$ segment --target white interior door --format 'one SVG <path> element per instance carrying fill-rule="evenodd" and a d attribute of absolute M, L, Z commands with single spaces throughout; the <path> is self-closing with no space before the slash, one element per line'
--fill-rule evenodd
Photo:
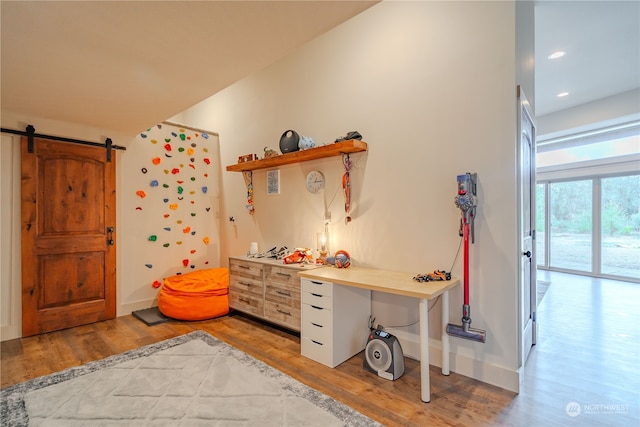
<path fill-rule="evenodd" d="M 535 243 L 535 127 L 531 108 L 521 88 L 518 86 L 518 94 L 519 116 L 518 120 L 519 148 L 519 201 L 520 223 L 519 229 L 520 233 L 520 305 L 522 334 L 521 338 L 522 348 L 520 365 L 524 366 L 532 347 L 536 342 L 537 333 L 536 316 L 536 276 Z"/>

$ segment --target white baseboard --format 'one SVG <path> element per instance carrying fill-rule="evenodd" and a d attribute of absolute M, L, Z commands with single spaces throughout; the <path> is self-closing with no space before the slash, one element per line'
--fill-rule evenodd
<path fill-rule="evenodd" d="M 520 389 L 520 381 L 521 373 L 499 366 L 476 360 L 470 357 L 451 352 L 450 357 L 450 371 L 462 375 L 518 393 Z M 405 356 L 415 360 L 420 360 L 420 347 L 419 342 L 413 334 L 409 334 L 402 331 L 393 331 L 393 333 L 400 341 Z M 429 364 L 442 368 L 442 349 L 441 340 L 429 339 Z"/>
<path fill-rule="evenodd" d="M 5 341 L 17 338 L 21 338 L 22 334 L 21 325 L 12 324 L 10 325 L 0 327 L 0 341 Z"/>
<path fill-rule="evenodd" d="M 520 392 L 520 381 L 521 373 L 517 371 L 512 370 L 499 366 L 476 360 L 466 356 L 452 353 L 450 363 L 450 370 L 457 373 L 486 383 L 491 384 L 516 393 Z"/>
<path fill-rule="evenodd" d="M 117 313 L 117 317 L 119 317 L 131 314 L 134 311 L 150 308 L 158 305 L 157 298 L 145 300 L 124 304 L 118 307 Z"/>

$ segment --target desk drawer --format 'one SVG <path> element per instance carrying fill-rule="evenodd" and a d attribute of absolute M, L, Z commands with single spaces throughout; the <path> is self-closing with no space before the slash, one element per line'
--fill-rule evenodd
<path fill-rule="evenodd" d="M 296 331 L 300 331 L 300 314 L 301 316 L 300 308 L 295 308 L 285 304 L 281 304 L 269 301 L 265 301 L 264 306 L 264 316 L 269 320 Z"/>
<path fill-rule="evenodd" d="M 231 259 L 229 261 L 229 269 L 231 275 L 239 275 L 249 277 L 253 277 L 257 280 L 262 281 L 263 273 L 263 265 L 259 263 L 241 260 Z"/>
<path fill-rule="evenodd" d="M 264 314 L 264 306 L 262 298 L 257 298 L 253 296 L 247 294 L 237 293 L 230 293 L 229 298 L 229 302 L 230 308 L 262 317 Z"/>
<path fill-rule="evenodd" d="M 263 282 L 253 277 L 232 275 L 229 283 L 231 292 L 236 292 L 246 294 L 252 294 L 258 297 L 262 297 L 264 291 Z"/>
<path fill-rule="evenodd" d="M 301 338 L 306 338 L 329 346 L 332 340 L 332 333 L 330 325 L 323 325 L 311 322 L 305 321 L 302 327 Z"/>
<path fill-rule="evenodd" d="M 330 309 L 311 305 L 306 303 L 302 305 L 302 316 L 305 323 L 313 323 L 324 326 L 331 326 L 332 313 Z"/>
<path fill-rule="evenodd" d="M 331 297 L 333 292 L 333 283 L 329 282 L 325 282 L 306 279 L 302 279 L 301 284 L 302 292 L 306 292 L 313 293 L 326 296 Z"/>
<path fill-rule="evenodd" d="M 300 287 L 300 281 L 295 270 L 291 268 L 276 266 L 265 266 L 265 275 L 267 283 L 278 283 L 291 286 L 297 289 L 301 288 Z"/>
<path fill-rule="evenodd" d="M 321 308 L 331 309 L 332 305 L 331 302 L 331 297 L 315 293 L 303 292 L 302 295 L 302 303 Z"/>
<path fill-rule="evenodd" d="M 299 311 L 300 309 L 300 305 L 301 297 L 299 288 L 277 283 L 266 283 L 265 288 L 265 300 L 293 307 Z"/>
<path fill-rule="evenodd" d="M 303 337 L 300 339 L 301 345 L 301 354 L 304 356 L 323 364 L 332 368 L 336 366 L 332 364 L 332 350 L 330 345 L 310 340 L 310 339 Z"/>

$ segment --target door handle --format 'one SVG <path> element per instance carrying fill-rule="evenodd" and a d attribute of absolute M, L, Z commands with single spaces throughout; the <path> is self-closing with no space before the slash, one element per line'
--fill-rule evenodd
<path fill-rule="evenodd" d="M 114 245 L 115 243 L 113 239 L 113 237 L 114 227 L 109 226 L 109 227 L 106 228 L 107 234 L 107 245 Z"/>
<path fill-rule="evenodd" d="M 523 256 L 524 255 L 529 258 L 531 258 L 532 253 L 530 252 L 532 251 L 527 250 L 529 251 L 523 252 Z"/>

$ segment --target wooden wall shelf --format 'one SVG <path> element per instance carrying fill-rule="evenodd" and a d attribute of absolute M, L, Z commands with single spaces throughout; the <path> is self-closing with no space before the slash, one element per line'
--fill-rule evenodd
<path fill-rule="evenodd" d="M 368 148 L 367 143 L 359 140 L 349 140 L 305 150 L 301 150 L 284 154 L 274 157 L 240 163 L 227 166 L 225 170 L 236 172 L 250 171 L 260 169 L 270 168 L 288 164 L 297 163 L 311 160 L 329 157 L 338 156 L 344 153 L 353 153 L 367 151 Z"/>

